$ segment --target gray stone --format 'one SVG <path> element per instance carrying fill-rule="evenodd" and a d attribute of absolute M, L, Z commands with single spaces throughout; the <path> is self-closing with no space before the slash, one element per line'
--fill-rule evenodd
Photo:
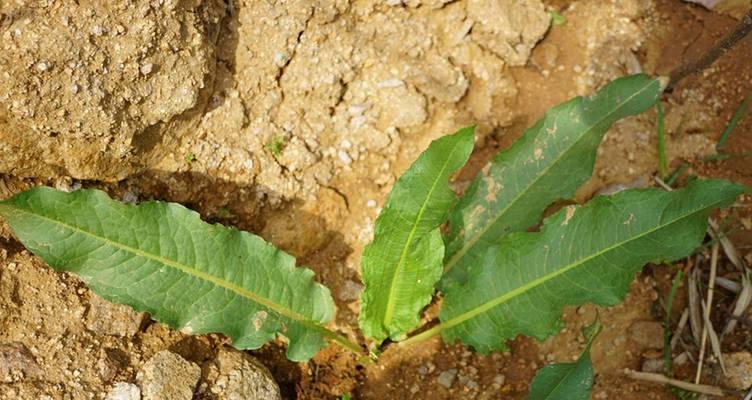
<path fill-rule="evenodd" d="M 441 372 L 437 378 L 437 383 L 442 386 L 448 389 L 452 386 L 456 378 L 458 372 L 457 369 L 451 369 Z"/>
<path fill-rule="evenodd" d="M 198 366 L 169 351 L 160 351 L 147 361 L 137 375 L 137 382 L 141 389 L 143 400 L 159 400 L 163 399 L 178 400 L 189 400 L 193 398 L 194 389 L 202 373 Z"/>
<path fill-rule="evenodd" d="M 128 306 L 112 304 L 96 295 L 92 294 L 89 304 L 89 308 L 85 318 L 86 326 L 90 331 L 102 334 L 123 337 L 129 337 L 137 333 L 145 316 L 145 313 L 138 313 Z"/>
<path fill-rule="evenodd" d="M 216 357 L 208 366 L 206 383 L 211 394 L 217 398 L 227 400 L 280 400 L 281 396 L 279 387 L 268 370 L 253 357 L 245 353 L 229 348 L 222 348 Z"/>
<path fill-rule="evenodd" d="M 0 344 L 0 382 L 5 383 L 10 383 L 39 376 L 40 370 L 36 362 L 34 357 L 31 353 L 23 344 L 14 342 L 7 344 Z"/>

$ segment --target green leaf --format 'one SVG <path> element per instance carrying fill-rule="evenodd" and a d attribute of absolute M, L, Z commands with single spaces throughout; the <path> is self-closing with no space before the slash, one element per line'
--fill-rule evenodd
<path fill-rule="evenodd" d="M 94 292 L 112 302 L 130 305 L 137 310 L 149 312 L 156 320 L 189 333 L 221 332 L 232 338 L 234 346 L 240 349 L 256 349 L 281 334 L 289 340 L 288 357 L 293 360 L 306 360 L 326 344 L 324 339 L 329 333 L 321 326 L 333 318 L 334 306 L 329 290 L 314 281 L 312 270 L 296 268 L 294 258 L 254 235 L 219 225 L 211 225 L 201 221 L 198 214 L 175 203 L 149 202 L 135 206 L 113 201 L 102 191 L 86 190 L 66 193 L 47 188 L 35 188 L 0 202 L 0 211 L 24 245 L 58 271 L 70 271 L 80 276 Z"/>
<path fill-rule="evenodd" d="M 576 362 L 572 363 L 563 363 L 548 365 L 539 370 L 533 380 L 528 400 L 556 400 L 560 399 L 575 400 L 589 400 L 593 382 L 593 370 L 590 355 L 590 348 L 593 341 L 601 330 L 601 326 L 597 319 L 594 323 L 584 328 L 583 332 L 586 342 L 585 348 Z"/>
<path fill-rule="evenodd" d="M 661 90 L 660 82 L 640 74 L 615 80 L 592 97 L 578 97 L 553 108 L 508 149 L 500 153 L 478 175 L 449 218 L 450 233 L 446 239 L 445 275 L 441 283 L 442 290 L 446 290 L 448 285 L 464 282 L 468 269 L 480 262 L 487 249 L 508 233 L 515 231 L 522 231 L 537 224 L 544 209 L 555 201 L 572 197 L 577 189 L 591 177 L 597 149 L 604 134 L 613 123 L 619 119 L 642 112 L 654 104 Z"/>
<path fill-rule="evenodd" d="M 711 209 L 729 204 L 744 191 L 744 187 L 723 181 L 693 181 L 687 188 L 670 192 L 655 189 L 623 191 L 611 197 L 598 196 L 583 207 L 569 206 L 547 219 L 540 232 L 521 232 L 510 234 L 485 253 L 481 262 L 470 269 L 466 285 L 454 285 L 446 292 L 440 316 L 442 334 L 449 344 L 458 339 L 483 352 L 504 349 L 505 341 L 519 334 L 542 339 L 558 332 L 561 308 L 567 305 L 577 305 L 589 302 L 601 305 L 615 305 L 622 299 L 635 273 L 647 262 L 668 262 L 689 255 L 701 242 L 705 233 L 708 215 Z"/>
<path fill-rule="evenodd" d="M 593 369 L 591 360 L 588 351 L 573 363 L 564 363 L 548 365 L 539 370 L 534 378 L 528 399 L 531 400 L 559 400 L 563 399 L 572 400 L 589 400 L 593 381 Z"/>
<path fill-rule="evenodd" d="M 435 284 L 441 277 L 444 252 L 444 246 L 438 227 L 446 221 L 448 211 L 456 204 L 456 196 L 448 184 L 449 177 L 466 163 L 472 150 L 474 142 L 474 127 L 469 127 L 434 141 L 395 184 L 375 224 L 374 240 L 364 250 L 361 261 L 361 270 L 365 289 L 361 297 L 360 326 L 366 336 L 381 341 L 388 337 L 397 340 L 419 324 L 419 312 L 431 299 Z"/>

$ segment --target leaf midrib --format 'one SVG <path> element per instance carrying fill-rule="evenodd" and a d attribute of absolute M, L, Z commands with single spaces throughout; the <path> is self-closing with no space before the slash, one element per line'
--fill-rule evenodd
<path fill-rule="evenodd" d="M 404 245 L 394 274 L 390 283 L 389 294 L 387 300 L 387 304 L 384 316 L 383 324 L 386 329 L 389 330 L 388 326 L 393 318 L 395 304 L 394 295 L 397 285 L 398 279 L 404 267 L 409 249 L 418 226 L 423 214 L 427 208 L 428 203 L 432 197 L 433 193 L 451 161 L 452 157 L 460 145 L 456 142 L 444 163 L 425 198 L 414 221 L 409 235 Z"/>
<path fill-rule="evenodd" d="M 528 192 L 542 177 L 547 176 L 549 171 L 556 165 L 585 137 L 596 127 L 609 118 L 618 110 L 634 98 L 642 93 L 655 83 L 655 80 L 649 80 L 646 86 L 622 102 L 603 118 L 596 123 L 590 126 L 579 138 L 548 166 L 539 173 L 526 188 L 517 195 L 497 214 L 491 219 L 490 223 L 486 224 L 478 233 L 470 238 L 460 250 L 453 255 L 445 265 L 444 272 L 445 276 L 451 270 L 478 241 L 483 236 L 487 233 L 496 222 Z"/>
<path fill-rule="evenodd" d="M 176 269 L 186 274 L 196 278 L 208 281 L 218 286 L 235 293 L 240 296 L 248 299 L 278 314 L 302 324 L 310 328 L 321 331 L 326 331 L 326 329 L 318 323 L 295 311 L 280 305 L 256 294 L 242 287 L 177 261 L 143 251 L 135 247 L 120 243 L 59 220 L 50 217 L 25 210 L 15 206 L 10 206 L 15 212 L 31 216 L 33 218 L 37 218 L 81 234 L 102 242 L 116 248 L 133 254 L 138 257 L 146 258 Z"/>
<path fill-rule="evenodd" d="M 722 202 L 718 201 L 710 205 L 706 205 L 700 208 L 694 209 L 678 218 L 664 224 L 659 225 L 627 240 L 617 243 L 591 255 L 570 264 L 551 273 L 538 278 L 524 285 L 505 293 L 504 294 L 446 321 L 442 321 L 441 325 L 443 330 L 449 329 L 466 321 L 484 313 L 508 301 L 524 294 L 551 280 L 556 278 L 584 264 L 593 259 L 601 256 L 613 250 L 658 231 L 705 210 Z"/>

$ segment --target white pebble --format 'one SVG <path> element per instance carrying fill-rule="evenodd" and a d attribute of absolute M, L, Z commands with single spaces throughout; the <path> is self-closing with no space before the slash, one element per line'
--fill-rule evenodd
<path fill-rule="evenodd" d="M 375 208 L 377 204 L 375 200 L 371 199 L 370 199 L 366 202 L 366 206 L 369 208 Z"/>
<path fill-rule="evenodd" d="M 352 163 L 352 159 L 348 153 L 343 150 L 340 150 L 338 153 L 338 157 L 345 165 L 349 165 Z"/>
<path fill-rule="evenodd" d="M 148 63 L 143 65 L 139 68 L 139 69 L 142 75 L 147 75 L 152 72 L 153 68 L 153 64 L 152 63 Z"/>
<path fill-rule="evenodd" d="M 394 78 L 396 79 L 389 79 L 378 83 L 377 86 L 379 88 L 395 88 L 399 87 L 404 86 L 404 81 Z"/>
<path fill-rule="evenodd" d="M 370 108 L 370 104 L 364 103 L 360 103 L 362 104 L 354 104 L 348 107 L 348 111 L 351 115 L 355 116 L 363 114 L 366 111 Z"/>
<path fill-rule="evenodd" d="M 41 72 L 47 71 L 49 67 L 49 65 L 45 62 L 40 62 L 36 65 L 36 69 Z"/>

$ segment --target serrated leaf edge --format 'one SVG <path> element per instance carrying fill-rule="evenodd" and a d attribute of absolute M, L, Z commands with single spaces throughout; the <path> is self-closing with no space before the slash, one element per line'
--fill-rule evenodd
<path fill-rule="evenodd" d="M 302 324 L 331 338 L 331 333 L 320 324 L 308 318 L 301 314 L 270 301 L 248 290 L 207 273 L 197 270 L 179 262 L 143 251 L 134 247 L 119 243 L 66 223 L 46 216 L 30 212 L 11 206 L 3 206 L 12 210 L 12 212 L 31 216 L 33 218 L 41 219 L 64 228 L 68 229 L 102 242 L 106 244 L 141 257 L 153 260 L 178 270 L 191 276 L 208 281 L 221 287 L 237 294 L 273 311 L 273 312 Z M 328 291 L 328 287 L 321 286 Z"/>
<path fill-rule="evenodd" d="M 508 205 L 501 210 L 475 235 L 465 240 L 465 245 L 451 257 L 446 261 L 444 269 L 445 276 L 456 264 L 480 239 L 506 212 L 509 209 L 516 204 L 519 199 L 525 195 L 542 177 L 547 176 L 549 171 L 557 165 L 561 159 L 565 157 L 568 153 L 573 148 L 594 129 L 605 121 L 623 105 L 627 103 L 637 96 L 642 94 L 653 85 L 660 85 L 660 81 L 653 79 L 648 79 L 647 83 L 644 87 L 621 102 L 619 106 L 614 108 L 613 111 L 607 114 L 589 127 L 586 132 L 565 151 L 553 162 L 539 173 L 529 184 L 524 191 L 522 191 L 510 201 Z M 547 117 L 550 111 L 547 111 L 544 119 Z"/>
<path fill-rule="evenodd" d="M 407 255 L 413 243 L 413 238 L 423 214 L 427 208 L 427 205 L 431 200 L 433 193 L 445 172 L 453 156 L 457 149 L 462 147 L 462 142 L 458 141 L 447 156 L 437 177 L 433 182 L 431 187 L 425 198 L 415 219 L 410 233 L 404 245 L 395 271 L 390 284 L 387 303 L 384 315 L 383 326 L 388 327 L 394 313 L 395 301 L 395 297 L 394 293 L 397 285 L 398 279 L 401 275 L 402 270 L 407 259 Z"/>
<path fill-rule="evenodd" d="M 525 293 L 555 278 L 572 270 L 589 261 L 624 245 L 656 232 L 681 221 L 686 218 L 714 207 L 714 204 L 720 204 L 724 202 L 719 201 L 712 204 L 703 205 L 674 219 L 667 223 L 658 226 L 597 252 L 546 275 L 538 278 L 479 306 L 474 308 L 446 321 L 441 322 L 441 330 L 446 330 L 458 325 Z"/>

